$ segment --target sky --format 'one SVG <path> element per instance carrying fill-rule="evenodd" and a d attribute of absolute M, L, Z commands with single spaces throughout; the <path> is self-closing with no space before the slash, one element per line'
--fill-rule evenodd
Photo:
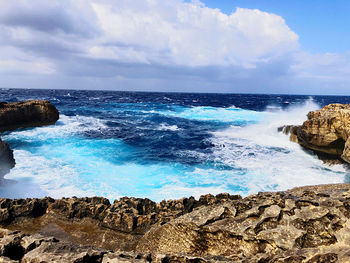
<path fill-rule="evenodd" d="M 344 0 L 194 0 L 7 0 L 0 0 L 0 87 L 9 88 L 83 89 L 106 90 L 185 92 L 260 93 L 350 95 L 350 1 Z"/>

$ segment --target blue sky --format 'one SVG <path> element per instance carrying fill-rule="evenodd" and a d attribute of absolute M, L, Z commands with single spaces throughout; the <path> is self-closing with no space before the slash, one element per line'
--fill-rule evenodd
<path fill-rule="evenodd" d="M 301 47 L 305 50 L 311 52 L 342 52 L 350 50 L 350 1 L 346 0 L 218 0 L 203 0 L 206 6 L 213 8 L 218 8 L 227 14 L 234 12 L 237 7 L 256 9 L 277 14 L 283 17 L 290 28 L 299 34 Z"/>
<path fill-rule="evenodd" d="M 350 2 L 343 0 L 316 1 L 286 0 L 190 0 L 41 0 L 0 0 L 0 87 L 15 88 L 86 89 L 181 92 L 210 92 L 350 95 Z"/>

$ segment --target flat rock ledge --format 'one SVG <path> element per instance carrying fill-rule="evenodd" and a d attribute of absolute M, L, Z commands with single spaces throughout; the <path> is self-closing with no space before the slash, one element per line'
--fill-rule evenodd
<path fill-rule="evenodd" d="M 330 104 L 317 111 L 312 111 L 308 113 L 306 121 L 301 126 L 287 125 L 279 128 L 278 130 L 290 135 L 290 140 L 298 143 L 302 146 L 315 152 L 323 160 L 331 164 L 342 163 L 350 163 L 350 104 Z"/>
<path fill-rule="evenodd" d="M 192 197 L 156 203 L 148 199 L 129 198 L 125 197 L 110 204 L 107 199 L 98 197 L 88 198 L 66 198 L 55 200 L 50 198 L 13 200 L 0 198 L 0 262 L 243 262 L 349 262 L 350 256 L 350 184 L 335 184 L 303 187 L 281 192 L 265 192 L 249 196 L 243 199 L 239 196 L 226 194 L 201 196 L 198 201 Z"/>

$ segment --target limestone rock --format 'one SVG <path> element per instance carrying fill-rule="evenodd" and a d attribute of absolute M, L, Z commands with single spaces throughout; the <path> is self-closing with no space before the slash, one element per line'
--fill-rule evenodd
<path fill-rule="evenodd" d="M 295 126 L 287 125 L 278 129 L 286 134 L 290 134 L 291 141 L 297 142 L 304 147 L 312 150 L 320 154 L 321 159 L 329 159 L 336 163 L 337 157 L 350 164 L 350 142 L 349 138 L 350 132 L 350 104 L 330 104 L 317 111 L 312 111 L 308 113 L 306 121 L 300 126 Z"/>
<path fill-rule="evenodd" d="M 298 255 L 300 260 L 291 262 L 320 262 L 321 258 L 330 262 L 336 258 L 345 258 L 350 251 L 350 246 L 344 245 L 350 237 L 348 201 L 342 197 L 343 193 L 342 186 L 348 193 L 349 185 L 323 187 L 324 191 L 311 191 L 306 188 L 277 193 L 261 193 L 237 201 L 229 200 L 223 204 L 201 207 L 190 213 L 177 218 L 163 225 L 154 227 L 143 236 L 137 246 L 137 251 L 160 254 L 176 254 L 181 252 L 194 256 L 202 257 L 207 255 L 224 257 L 236 261 L 247 259 L 252 259 L 248 262 L 290 262 L 288 258 L 296 260 Z M 272 261 L 277 260 L 284 259 L 287 261 Z M 258 261 L 265 258 L 267 261 Z"/>
<path fill-rule="evenodd" d="M 199 200 L 192 198 L 164 201 L 156 203 L 148 199 L 130 198 L 125 197 L 110 204 L 107 199 L 98 197 L 86 198 L 66 198 L 55 200 L 50 198 L 38 199 L 0 199 L 1 225 L 4 229 L 0 229 L 0 255 L 8 261 L 19 259 L 23 262 L 45 262 L 49 261 L 70 262 L 245 262 L 346 262 L 350 257 L 350 184 L 337 184 L 301 187 L 282 192 L 263 192 L 243 198 L 227 194 L 201 196 Z"/>
<path fill-rule="evenodd" d="M 57 109 L 48 101 L 42 100 L 28 100 L 28 101 L 8 103 L 4 102 L 0 102 L 0 131 L 4 131 L 13 130 L 19 128 L 32 127 L 53 124 L 59 119 L 59 113 Z"/>
<path fill-rule="evenodd" d="M 160 225 L 180 216 L 191 212 L 194 208 L 209 205 L 224 203 L 228 200 L 237 200 L 242 198 L 240 196 L 225 194 L 221 194 L 216 196 L 210 195 L 206 195 L 197 200 L 192 197 L 178 200 L 170 200 L 157 203 L 148 199 L 132 198 L 125 197 L 117 200 L 112 204 L 105 198 L 100 197 L 82 198 L 64 198 L 57 200 L 51 198 L 35 199 L 19 199 L 15 200 L 5 199 L 0 199 L 0 225 L 12 227 L 16 229 L 24 230 L 29 233 L 38 233 L 55 236 L 57 238 L 73 241 L 85 240 L 84 245 L 89 244 L 107 249 L 120 249 L 129 251 L 134 249 L 140 237 L 146 233 L 149 229 L 156 225 Z"/>

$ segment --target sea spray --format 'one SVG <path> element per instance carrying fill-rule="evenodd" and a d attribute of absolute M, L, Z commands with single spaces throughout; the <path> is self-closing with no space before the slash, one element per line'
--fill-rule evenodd
<path fill-rule="evenodd" d="M 26 91 L 11 90 L 0 95 L 4 101 L 16 97 L 23 99 L 34 96 L 54 102 L 62 114 L 56 125 L 15 131 L 2 135 L 14 150 L 17 166 L 6 176 L 12 186 L 0 188 L 1 197 L 41 197 L 47 195 L 57 198 L 65 196 L 104 196 L 112 200 L 124 196 L 146 197 L 156 200 L 175 198 L 192 195 L 197 197 L 201 194 L 227 192 L 244 195 L 264 190 L 281 190 L 301 185 L 310 184 L 344 182 L 347 172 L 342 166 L 338 165 L 330 167 L 325 165 L 312 154 L 304 151 L 300 146 L 289 141 L 288 137 L 276 131 L 279 126 L 287 124 L 301 124 L 310 110 L 315 110 L 330 102 L 347 102 L 348 97 L 323 97 L 258 95 L 178 94 L 129 93 L 86 91 L 32 91 L 26 95 Z"/>

